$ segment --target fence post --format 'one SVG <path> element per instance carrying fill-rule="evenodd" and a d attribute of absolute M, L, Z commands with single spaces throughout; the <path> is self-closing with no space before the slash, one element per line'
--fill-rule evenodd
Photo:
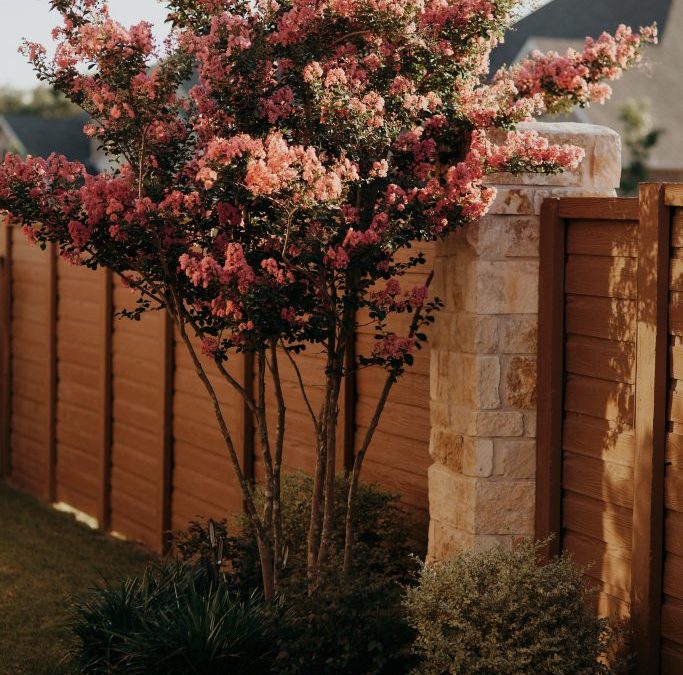
<path fill-rule="evenodd" d="M 537 361 L 539 391 L 544 392 L 538 402 L 537 453 L 536 464 L 536 509 L 535 532 L 537 538 L 541 540 L 553 535 L 546 551 L 548 556 L 558 555 L 560 551 L 562 489 L 561 491 L 564 358 L 564 307 L 566 224 L 560 216 L 558 199 L 544 201 L 541 211 L 540 244 L 538 348 Z"/>
<path fill-rule="evenodd" d="M 57 270 L 58 258 L 58 249 L 56 244 L 50 242 L 47 246 L 48 264 L 48 358 L 48 396 L 47 473 L 46 498 L 49 503 L 56 502 L 57 437 L 57 371 L 57 336 L 58 282 Z"/>
<path fill-rule="evenodd" d="M 11 469 L 11 364 L 11 304 L 12 290 L 11 286 L 12 246 L 12 234 L 10 225 L 6 221 L 0 222 L 2 243 L 0 247 L 0 380 L 0 476 L 9 477 Z"/>
<path fill-rule="evenodd" d="M 100 451 L 101 463 L 101 488 L 99 496 L 98 512 L 98 521 L 101 529 L 109 532 L 111 525 L 111 463 L 113 412 L 112 408 L 113 364 L 112 344 L 113 332 L 113 282 L 111 270 L 106 269 L 101 271 L 103 287 L 102 292 L 102 313 L 101 318 L 102 338 L 100 392 L 101 447 Z"/>
<path fill-rule="evenodd" d="M 663 545 L 664 473 L 668 372 L 668 314 L 670 213 L 665 204 L 664 185 L 645 184 L 640 187 L 640 222 L 638 230 L 637 324 L 634 485 L 631 585 L 632 621 L 638 674 L 659 673 Z"/>
<path fill-rule="evenodd" d="M 160 521 L 159 525 L 160 533 L 159 547 L 162 553 L 167 553 L 171 542 L 170 535 L 172 524 L 172 500 L 173 462 L 173 405 L 175 361 L 175 324 L 169 312 L 164 310 L 163 343 L 162 347 L 164 368 L 163 373 L 162 391 L 164 392 L 162 442 L 160 505 Z"/>

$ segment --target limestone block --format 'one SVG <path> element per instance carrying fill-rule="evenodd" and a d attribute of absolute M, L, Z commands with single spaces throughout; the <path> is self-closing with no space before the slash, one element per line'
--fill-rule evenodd
<path fill-rule="evenodd" d="M 474 538 L 472 534 L 452 527 L 431 517 L 429 528 L 427 563 L 431 564 L 435 562 L 447 560 L 459 551 L 470 550 L 473 548 Z"/>
<path fill-rule="evenodd" d="M 533 534 L 535 498 L 535 490 L 534 481 L 528 480 L 523 481 L 511 480 L 485 480 L 479 479 L 476 485 L 476 500 L 473 531 L 477 534 L 508 535 Z"/>
<path fill-rule="evenodd" d="M 538 261 L 518 260 L 494 261 L 477 260 L 469 264 L 469 286 L 465 295 L 465 309 L 469 312 L 479 314 L 527 314 L 536 313 L 538 309 Z"/>
<path fill-rule="evenodd" d="M 467 353 L 492 354 L 497 352 L 499 341 L 499 318 L 494 316 L 464 313 L 460 313 L 455 324 L 454 343 L 461 350 Z"/>
<path fill-rule="evenodd" d="M 534 214 L 534 190 L 526 187 L 503 187 L 497 189 L 496 197 L 489 211 L 491 215 L 502 214 L 515 215 Z"/>
<path fill-rule="evenodd" d="M 469 224 L 464 228 L 464 232 L 466 239 L 476 256 L 487 259 L 494 259 L 499 258 L 502 254 L 504 217 L 492 215 L 488 215 L 475 222 Z"/>
<path fill-rule="evenodd" d="M 493 466 L 495 475 L 510 478 L 530 479 L 535 477 L 536 467 L 536 443 L 534 439 L 496 439 L 494 443 Z"/>
<path fill-rule="evenodd" d="M 534 314 L 505 317 L 500 319 L 500 344 L 501 352 L 505 354 L 535 354 L 537 350 L 538 316 Z"/>
<path fill-rule="evenodd" d="M 463 445 L 462 456 L 462 465 L 461 469 L 464 475 L 476 477 L 487 477 L 493 475 L 494 457 L 494 440 L 488 439 L 465 437 Z"/>
<path fill-rule="evenodd" d="M 469 405 L 475 409 L 494 409 L 500 406 L 499 387 L 501 374 L 499 358 L 495 356 L 488 356 L 455 352 L 449 352 L 448 368 L 447 393 L 448 400 L 456 404 Z"/>
<path fill-rule="evenodd" d="M 509 257 L 538 257 L 539 253 L 540 225 L 540 220 L 536 217 L 507 217 L 502 230 L 502 238 L 500 244 L 502 255 Z"/>
<path fill-rule="evenodd" d="M 519 356 L 514 356 L 507 362 L 503 381 L 504 395 L 504 401 L 508 406 L 518 409 L 535 409 L 537 397 L 537 366 L 535 357 Z"/>
<path fill-rule="evenodd" d="M 429 468 L 428 473 L 430 517 L 452 528 L 468 532 L 473 532 L 476 506 L 475 499 L 476 484 L 478 479 L 464 476 L 439 463 L 434 463 Z"/>
<path fill-rule="evenodd" d="M 436 428 L 431 430 L 430 439 L 429 452 L 433 460 L 458 472 L 463 470 L 464 436 L 441 428 Z"/>
<path fill-rule="evenodd" d="M 430 403 L 430 423 L 432 427 L 441 428 L 448 428 L 450 425 L 449 405 L 444 402 L 432 399 Z"/>
<path fill-rule="evenodd" d="M 534 412 L 524 412 L 524 435 L 532 438 L 536 438 L 537 434 L 537 414 L 534 410 Z"/>
<path fill-rule="evenodd" d="M 502 437 L 515 437 L 522 436 L 524 432 L 524 420 L 521 412 L 511 411 L 485 411 L 472 413 L 470 423 L 470 435 L 474 436 L 491 438 Z"/>

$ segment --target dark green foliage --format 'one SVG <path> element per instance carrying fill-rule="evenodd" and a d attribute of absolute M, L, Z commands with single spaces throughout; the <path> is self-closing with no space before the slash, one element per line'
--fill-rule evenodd
<path fill-rule="evenodd" d="M 260 596 L 253 594 L 246 598 L 237 597 L 222 580 L 217 583 L 209 577 L 204 567 L 175 562 L 149 568 L 142 577 L 128 578 L 118 586 L 101 586 L 78 605 L 73 630 L 79 641 L 78 655 L 83 673 L 124 673 L 154 675 L 261 675 L 270 671 L 275 653 L 276 627 L 283 620 L 278 608 L 265 606 Z"/>
<path fill-rule="evenodd" d="M 356 534 L 353 569 L 346 579 L 341 574 L 348 479 L 340 477 L 335 482 L 336 503 L 333 542 L 329 561 L 322 573 L 317 589 L 309 595 L 306 568 L 307 536 L 312 488 L 312 479 L 300 473 L 284 477 L 282 498 L 283 526 L 287 547 L 287 562 L 282 591 L 282 601 L 290 614 L 291 629 L 280 636 L 276 672 L 282 675 L 366 675 L 383 673 L 395 675 L 405 672 L 410 655 L 407 650 L 412 634 L 405 620 L 401 600 L 404 585 L 412 579 L 416 566 L 407 544 L 406 515 L 395 497 L 374 486 L 361 485 L 355 507 Z M 245 526 L 243 535 L 226 538 L 226 559 L 232 570 L 232 583 L 246 592 L 261 585 L 256 543 Z M 210 555 L 206 530 L 195 522 L 187 532 L 176 535 L 175 544 L 180 553 L 192 560 Z M 223 522 L 216 529 L 226 532 Z"/>
<path fill-rule="evenodd" d="M 414 649 L 423 657 L 413 675 L 479 675 L 485 673 L 505 675 L 595 675 L 611 672 L 599 660 L 608 654 L 612 635 L 607 621 L 595 617 L 587 606 L 582 570 L 566 555 L 545 565 L 539 564 L 538 558 L 541 546 L 526 541 L 510 552 L 499 549 L 481 553 L 460 553 L 444 564 L 422 567 L 418 586 L 408 590 L 405 603 L 410 622 L 417 632 Z"/>

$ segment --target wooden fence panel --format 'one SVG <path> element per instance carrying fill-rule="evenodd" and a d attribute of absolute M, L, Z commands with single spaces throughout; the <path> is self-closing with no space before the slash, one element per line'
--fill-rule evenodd
<path fill-rule="evenodd" d="M 664 539 L 663 594 L 661 617 L 662 650 L 661 654 L 662 672 L 671 674 L 683 672 L 683 404 L 683 332 L 680 328 L 683 317 L 683 308 L 678 301 L 678 295 L 683 289 L 681 274 L 683 262 L 683 208 L 678 207 L 673 210 L 671 238 L 669 289 L 669 327 L 668 334 L 669 360 L 668 366 L 669 384 L 666 393 L 668 397 L 664 487 Z"/>
<path fill-rule="evenodd" d="M 55 407 L 54 394 L 56 371 L 54 322 L 56 306 L 56 263 L 54 251 L 50 246 L 47 253 L 28 243 L 20 229 L 11 227 L 9 232 L 12 254 L 12 263 L 10 271 L 11 297 L 10 331 L 12 335 L 10 361 L 11 419 L 9 424 L 11 455 L 11 476 L 14 483 L 47 500 L 54 500 L 55 444 Z"/>
<path fill-rule="evenodd" d="M 171 523 L 172 529 L 183 529 L 191 519 L 211 517 L 230 520 L 235 513 L 241 511 L 242 495 L 228 458 L 228 451 L 218 428 L 210 399 L 196 372 L 189 353 L 183 341 L 175 335 L 175 364 L 173 406 L 173 439 L 172 510 Z M 243 399 L 226 381 L 222 380 L 211 360 L 202 355 L 199 345 L 193 340 L 194 349 L 199 356 L 217 393 L 226 422 L 236 448 L 242 455 L 242 465 L 244 468 L 245 427 Z M 229 371 L 240 383 L 245 381 L 245 359 L 238 355 L 230 364 Z"/>
<path fill-rule="evenodd" d="M 145 315 L 139 322 L 116 317 L 113 322 L 112 353 L 112 413 L 111 482 L 111 530 L 124 536 L 144 543 L 157 550 L 162 548 L 168 526 L 165 502 L 166 494 L 164 483 L 167 479 L 168 450 L 165 429 L 167 422 L 167 399 L 165 389 L 168 367 L 168 339 L 165 313 L 156 312 Z M 115 312 L 135 307 L 135 296 L 114 279 L 113 304 Z"/>
<path fill-rule="evenodd" d="M 108 512 L 105 495 L 108 491 L 109 438 L 107 433 L 109 413 L 109 345 L 104 335 L 111 330 L 110 279 L 109 274 L 103 270 L 96 272 L 60 261 L 57 270 L 57 291 L 58 297 L 56 330 L 57 342 L 56 469 L 56 500 L 67 504 L 95 518 L 106 527 Z"/>

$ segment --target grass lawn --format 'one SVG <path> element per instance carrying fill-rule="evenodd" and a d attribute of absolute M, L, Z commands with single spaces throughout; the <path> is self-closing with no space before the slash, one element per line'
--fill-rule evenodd
<path fill-rule="evenodd" d="M 115 580 L 125 575 L 142 571 L 150 554 L 133 545 L 107 537 L 77 522 L 69 515 L 60 513 L 29 496 L 0 482 L 0 675 L 58 675 L 77 672 L 68 659 L 69 630 L 66 625 L 71 609 L 71 597 L 86 590 L 103 579 Z"/>

